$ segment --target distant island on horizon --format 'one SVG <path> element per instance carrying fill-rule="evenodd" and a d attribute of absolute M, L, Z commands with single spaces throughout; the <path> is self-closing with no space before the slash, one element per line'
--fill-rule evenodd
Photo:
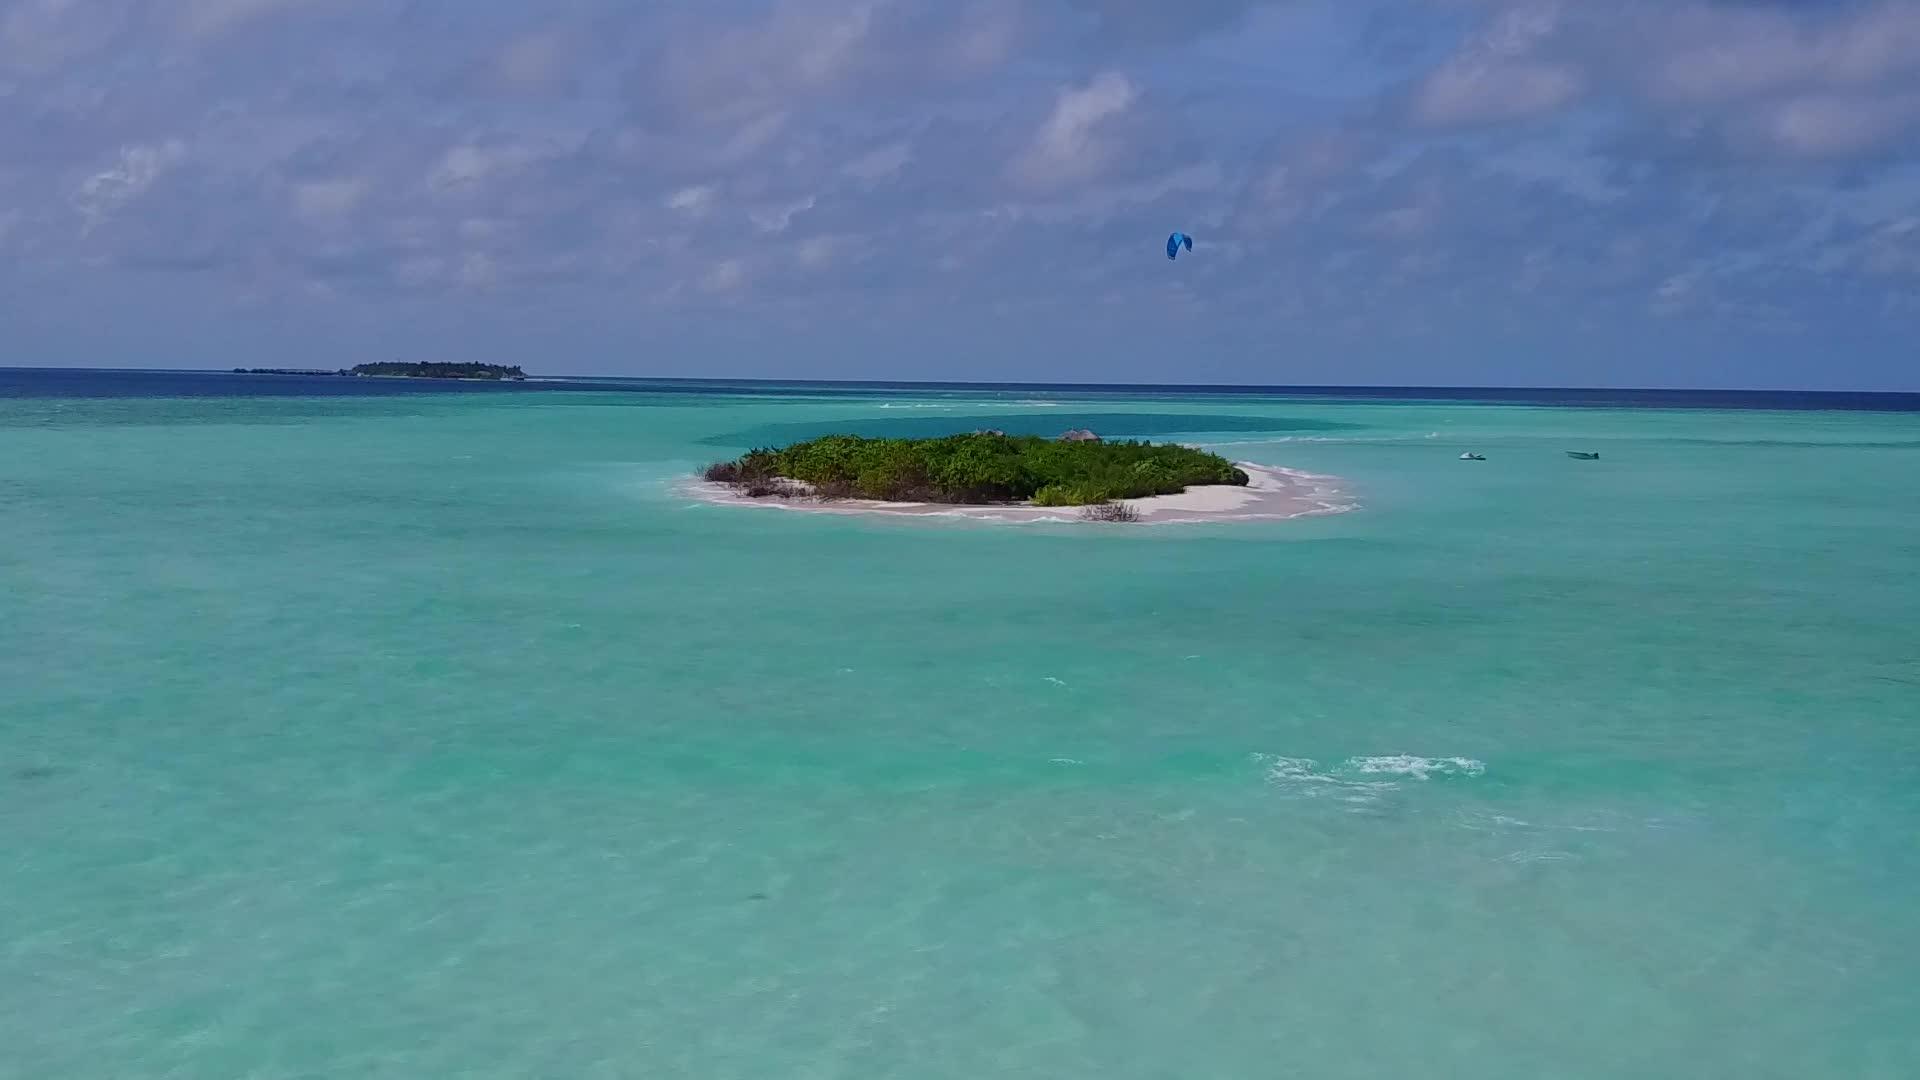
<path fill-rule="evenodd" d="M 959 505 L 1023 504 L 1038 507 L 1081 507 L 1102 520 L 1134 520 L 1119 500 L 1178 494 L 1190 487 L 1212 485 L 1245 487 L 1251 482 L 1248 474 L 1220 455 L 1190 447 L 1128 440 L 1107 442 L 1091 431 L 1073 430 L 1054 440 L 990 430 L 935 438 L 871 438 L 853 435 L 831 435 L 778 448 L 755 449 L 735 460 L 712 463 L 701 474 L 703 479 L 754 499 L 866 500 Z"/>
<path fill-rule="evenodd" d="M 235 368 L 232 373 L 259 375 L 344 376 L 478 380 L 483 381 L 523 380 L 527 377 L 519 365 L 497 365 L 481 363 L 415 362 L 381 362 L 362 364 L 340 370 L 272 368 Z"/>

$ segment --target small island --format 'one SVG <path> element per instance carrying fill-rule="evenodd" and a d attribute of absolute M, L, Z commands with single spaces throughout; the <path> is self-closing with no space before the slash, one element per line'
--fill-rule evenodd
<path fill-rule="evenodd" d="M 878 503 L 1083 508 L 1083 515 L 1096 520 L 1136 520 L 1132 508 L 1119 500 L 1174 495 L 1197 486 L 1247 487 L 1250 475 L 1219 455 L 1190 447 L 1134 441 L 1103 441 L 1090 432 L 1074 431 L 1056 440 L 988 431 L 926 439 L 888 439 L 837 434 L 780 448 L 756 449 L 735 460 L 716 463 L 705 468 L 702 479 L 749 499 L 866 500 Z"/>
<path fill-rule="evenodd" d="M 259 375 L 347 376 L 478 380 L 482 381 L 523 380 L 527 377 L 518 365 L 506 366 L 480 363 L 426 362 L 381 362 L 356 365 L 351 368 L 334 371 L 309 369 L 260 368 L 235 368 L 233 373 Z"/>
<path fill-rule="evenodd" d="M 448 379 L 506 380 L 520 380 L 526 377 L 524 371 L 517 365 L 506 366 L 481 363 L 421 362 L 414 363 L 387 362 L 355 365 L 344 374 L 367 376 Z"/>

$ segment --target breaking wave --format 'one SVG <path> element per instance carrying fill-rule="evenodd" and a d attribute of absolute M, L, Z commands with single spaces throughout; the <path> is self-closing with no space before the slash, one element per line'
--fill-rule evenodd
<path fill-rule="evenodd" d="M 1445 776 L 1478 776 L 1485 772 L 1486 766 L 1480 761 L 1461 757 L 1429 758 L 1407 755 L 1350 758 L 1344 765 L 1363 774 L 1380 774 L 1410 776 L 1424 781 L 1433 775 Z"/>
<path fill-rule="evenodd" d="M 1477 777 L 1485 773 L 1487 766 L 1478 760 L 1462 757 L 1429 758 L 1411 755 L 1355 756 L 1325 769 L 1315 759 L 1256 753 L 1253 758 L 1264 770 L 1267 781 L 1294 794 L 1306 796 L 1329 796 L 1351 804 L 1369 804 L 1400 788 L 1404 781 L 1428 782 L 1434 779 Z"/>

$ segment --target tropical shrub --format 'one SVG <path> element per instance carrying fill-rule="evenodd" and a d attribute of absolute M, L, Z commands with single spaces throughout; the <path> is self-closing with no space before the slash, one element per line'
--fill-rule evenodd
<path fill-rule="evenodd" d="M 1084 520 L 1099 522 L 1131 523 L 1141 521 L 1140 512 L 1129 503 L 1116 501 L 1088 505 L 1083 507 L 1081 515 Z"/>
<path fill-rule="evenodd" d="M 1176 492 L 1195 485 L 1246 485 L 1249 477 L 1219 455 L 1187 447 L 1139 442 L 1068 442 L 987 432 L 917 440 L 833 435 L 777 449 L 755 449 L 733 462 L 716 463 L 703 473 L 708 479 L 762 491 L 777 486 L 766 483 L 777 477 L 803 482 L 822 496 L 951 503 L 991 503 L 1029 501 L 1045 506 L 1086 506 Z"/>

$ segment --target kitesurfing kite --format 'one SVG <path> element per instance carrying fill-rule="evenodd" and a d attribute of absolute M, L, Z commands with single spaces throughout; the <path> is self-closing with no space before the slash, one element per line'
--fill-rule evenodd
<path fill-rule="evenodd" d="M 1191 252 L 1193 245 L 1192 238 L 1185 233 L 1176 231 L 1169 236 L 1166 247 L 1167 256 L 1168 260 L 1175 260 L 1178 252 L 1182 247 Z"/>

